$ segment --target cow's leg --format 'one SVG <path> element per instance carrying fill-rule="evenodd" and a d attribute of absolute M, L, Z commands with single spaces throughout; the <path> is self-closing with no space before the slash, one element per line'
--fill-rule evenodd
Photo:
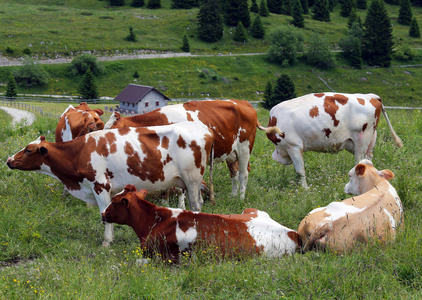
<path fill-rule="evenodd" d="M 95 197 L 100 212 L 100 216 L 101 214 L 107 207 L 111 202 L 111 197 L 110 193 L 105 190 L 102 190 L 100 194 L 95 193 Z M 105 229 L 104 238 L 102 245 L 107 248 L 113 240 L 114 236 L 113 224 L 112 223 L 104 222 Z"/>
<path fill-rule="evenodd" d="M 296 173 L 300 175 L 300 182 L 303 188 L 307 189 L 309 188 L 307 184 L 305 171 L 303 153 L 303 148 L 299 147 L 292 147 L 287 150 L 287 151 L 294 165 Z"/>
<path fill-rule="evenodd" d="M 111 242 L 113 241 L 114 233 L 114 228 L 112 223 L 104 222 L 105 227 L 105 231 L 104 238 L 102 245 L 105 247 L 109 247 Z"/>
<path fill-rule="evenodd" d="M 191 211 L 201 211 L 203 204 L 203 199 L 201 194 L 201 190 L 200 185 L 201 187 L 201 181 L 197 182 L 193 182 L 191 181 L 187 186 L 187 190 L 190 207 Z"/>
<path fill-rule="evenodd" d="M 376 139 L 376 130 L 375 133 L 374 133 L 368 130 L 367 132 L 360 132 L 355 135 L 354 140 L 354 149 L 355 163 L 357 163 L 363 159 L 367 158 L 371 159 L 372 157 L 372 149 L 375 143 Z M 368 157 L 368 153 L 370 153 L 370 158 Z"/>
<path fill-rule="evenodd" d="M 226 160 L 226 163 L 229 169 L 232 183 L 232 195 L 234 196 L 238 195 L 239 175 L 239 168 L 238 161 L 232 162 L 228 162 L 230 161 Z"/>
<path fill-rule="evenodd" d="M 366 154 L 366 158 L 372 161 L 373 155 L 372 149 L 374 148 L 377 136 L 377 131 L 375 130 L 372 137 L 371 141 L 367 149 Z"/>
<path fill-rule="evenodd" d="M 239 193 L 241 199 L 244 199 L 245 197 L 246 190 L 249 172 L 250 168 L 249 159 L 250 157 L 249 146 L 245 147 L 244 147 L 243 151 L 238 155 L 239 163 L 239 184 L 240 188 Z"/>
<path fill-rule="evenodd" d="M 186 207 L 185 206 L 185 194 L 183 190 L 183 189 L 176 187 L 175 189 L 178 196 L 178 200 L 179 200 L 178 204 L 178 208 L 183 209 L 183 211 Z"/>

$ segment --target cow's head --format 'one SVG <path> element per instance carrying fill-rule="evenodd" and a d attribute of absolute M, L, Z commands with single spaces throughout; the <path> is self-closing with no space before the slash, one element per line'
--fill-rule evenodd
<path fill-rule="evenodd" d="M 23 149 L 17 153 L 13 156 L 8 158 L 7 163 L 10 169 L 29 170 L 40 170 L 42 165 L 43 164 L 48 153 L 47 143 L 44 136 L 40 136 L 37 140 L 29 144 Z"/>
<path fill-rule="evenodd" d="M 381 181 L 385 180 L 389 180 L 394 177 L 394 173 L 389 170 L 385 170 L 379 171 L 374 167 L 371 161 L 364 159 L 358 163 L 355 167 L 350 170 L 349 175 L 349 181 L 345 187 L 345 192 L 349 194 L 355 195 L 359 195 L 364 193 L 372 189 L 378 185 Z"/>
<path fill-rule="evenodd" d="M 104 129 L 104 123 L 100 117 L 104 112 L 100 109 L 91 109 L 84 101 L 80 105 L 75 108 L 70 108 L 61 116 L 66 118 L 70 128 L 72 132 L 72 137 L 75 138 L 86 134 L 93 131 L 100 130 Z"/>
<path fill-rule="evenodd" d="M 101 213 L 102 217 L 102 220 L 111 223 L 130 225 L 132 210 L 135 212 L 137 210 L 132 208 L 139 206 L 139 200 L 144 200 L 147 194 L 147 190 L 143 189 L 138 192 L 134 185 L 127 184 L 123 191 L 113 197 L 111 202 L 109 206 Z"/>

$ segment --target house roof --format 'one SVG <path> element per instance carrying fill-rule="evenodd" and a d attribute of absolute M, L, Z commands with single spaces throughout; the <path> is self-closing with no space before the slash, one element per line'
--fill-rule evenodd
<path fill-rule="evenodd" d="M 159 91 L 152 87 L 148 86 L 139 85 L 133 84 L 129 84 L 124 90 L 117 95 L 114 99 L 120 102 L 134 103 L 135 104 L 139 102 L 142 98 L 146 96 L 149 92 L 154 91 L 160 94 L 167 100 L 172 100 L 166 96 Z"/>

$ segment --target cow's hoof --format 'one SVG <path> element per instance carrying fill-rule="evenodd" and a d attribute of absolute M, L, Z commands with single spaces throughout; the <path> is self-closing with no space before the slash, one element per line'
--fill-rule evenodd
<path fill-rule="evenodd" d="M 107 248 L 110 247 L 110 242 L 108 241 L 103 241 L 102 244 L 102 246 Z"/>

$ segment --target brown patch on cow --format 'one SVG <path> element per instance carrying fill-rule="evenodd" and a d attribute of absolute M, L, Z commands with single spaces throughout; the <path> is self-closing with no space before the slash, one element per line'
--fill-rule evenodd
<path fill-rule="evenodd" d="M 106 138 L 109 145 L 109 148 L 110 154 L 113 154 L 117 152 L 117 150 L 116 137 L 114 133 L 109 131 L 105 134 L 105 138 Z"/>
<path fill-rule="evenodd" d="M 194 120 L 189 112 L 188 114 L 187 112 L 187 120 L 190 121 L 194 121 Z"/>
<path fill-rule="evenodd" d="M 319 115 L 319 110 L 317 106 L 315 106 L 311 108 L 309 112 L 310 117 L 313 118 L 318 117 Z"/>
<path fill-rule="evenodd" d="M 281 141 L 275 133 L 267 133 L 267 138 L 271 141 L 276 145 Z M 270 119 L 267 127 L 277 126 L 277 118 L 274 116 L 273 115 Z M 283 138 L 285 137 L 285 133 L 283 131 L 282 134 L 278 135 L 281 136 Z"/>
<path fill-rule="evenodd" d="M 339 108 L 339 106 L 335 103 L 337 102 L 342 105 L 346 104 L 348 100 L 348 98 L 343 95 L 337 94 L 333 95 L 335 96 L 329 96 L 325 97 L 324 102 L 324 109 L 326 113 L 330 115 L 333 121 L 333 125 L 336 127 L 339 125 L 340 121 L 336 119 L 336 114 Z"/>
<path fill-rule="evenodd" d="M 298 246 L 298 247 L 302 247 L 301 239 L 299 235 L 297 235 L 299 234 L 293 231 L 289 231 L 287 234 L 289 238 L 295 242 Z"/>
<path fill-rule="evenodd" d="M 365 105 L 365 100 L 361 98 L 357 98 L 358 103 L 362 105 Z"/>
<path fill-rule="evenodd" d="M 374 106 L 375 110 L 375 114 L 374 115 L 376 120 L 373 128 L 374 132 L 376 130 L 379 120 L 380 115 L 382 110 L 382 102 L 381 98 L 377 99 L 373 98 L 371 98 L 370 103 Z"/>
<path fill-rule="evenodd" d="M 100 156 L 107 157 L 109 153 L 107 140 L 106 139 L 105 137 L 100 137 L 98 141 L 97 148 L 96 146 L 96 151 Z"/>
<path fill-rule="evenodd" d="M 180 148 L 185 149 L 186 147 L 186 142 L 180 134 L 179 137 L 177 141 L 177 144 Z"/>
<path fill-rule="evenodd" d="M 111 186 L 109 182 L 106 183 L 106 184 L 95 181 L 94 184 L 94 189 L 95 193 L 99 195 L 100 194 L 105 190 L 108 192 L 110 191 Z"/>
<path fill-rule="evenodd" d="M 114 175 L 107 167 L 106 172 L 105 174 L 107 179 L 113 179 L 114 177 Z"/>
<path fill-rule="evenodd" d="M 326 137 L 329 138 L 330 135 L 332 131 L 328 128 L 324 128 L 323 131 L 324 132 Z"/>
<path fill-rule="evenodd" d="M 362 128 L 363 133 L 366 129 L 368 125 L 366 122 L 362 127 Z"/>
<path fill-rule="evenodd" d="M 325 94 L 323 93 L 317 93 L 313 95 L 316 97 L 321 98 L 325 96 Z"/>
<path fill-rule="evenodd" d="M 119 135 L 123 136 L 129 133 L 130 132 L 130 128 L 128 127 L 120 127 L 122 128 L 118 128 Z"/>
<path fill-rule="evenodd" d="M 167 154 L 167 156 L 163 163 L 165 164 L 163 165 L 165 165 L 173 160 L 169 154 Z"/>
<path fill-rule="evenodd" d="M 196 141 L 192 141 L 190 145 L 188 146 L 192 149 L 195 163 L 195 166 L 198 168 L 202 167 L 201 166 L 202 158 L 201 147 L 199 146 L 198 145 Z"/>
<path fill-rule="evenodd" d="M 166 136 L 165 136 L 162 138 L 161 145 L 163 149 L 168 149 L 169 147 L 169 138 Z"/>

